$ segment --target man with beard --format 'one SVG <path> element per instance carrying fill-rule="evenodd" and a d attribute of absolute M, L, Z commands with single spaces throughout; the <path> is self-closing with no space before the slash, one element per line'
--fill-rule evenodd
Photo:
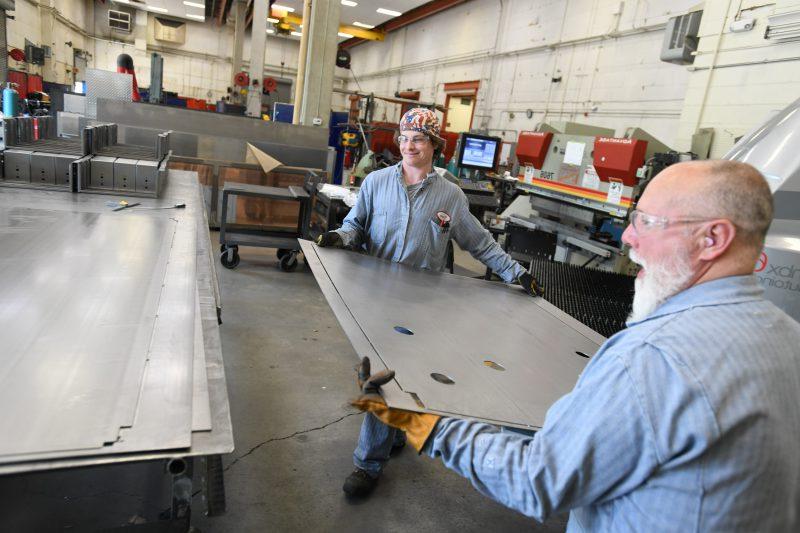
<path fill-rule="evenodd" d="M 800 350 L 800 325 L 764 298 L 753 271 L 773 215 L 772 196 L 762 175 L 749 165 L 725 160 L 675 164 L 656 176 L 644 193 L 622 238 L 642 268 L 637 277 L 633 311 L 626 329 L 609 338 L 588 364 L 573 391 L 556 402 L 548 412 L 543 428 L 532 438 L 503 432 L 491 425 L 387 408 L 377 389 L 393 377 L 391 370 L 367 378 L 356 404 L 387 423 L 405 430 L 410 444 L 469 479 L 480 492 L 539 521 L 570 510 L 569 531 L 800 531 Z"/>

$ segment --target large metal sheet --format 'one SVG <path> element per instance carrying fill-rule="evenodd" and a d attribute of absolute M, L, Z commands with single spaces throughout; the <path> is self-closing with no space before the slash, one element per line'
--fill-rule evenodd
<path fill-rule="evenodd" d="M 272 121 L 264 121 L 248 117 L 236 116 L 169 106 L 132 102 L 129 98 L 127 102 L 107 101 L 101 100 L 97 102 L 97 116 L 86 114 L 97 120 L 125 125 L 166 130 L 173 130 L 200 135 L 212 134 L 216 136 L 247 140 L 249 142 L 261 141 L 273 143 L 322 149 L 328 147 L 328 128 L 295 125 Z"/>
<path fill-rule="evenodd" d="M 195 172 L 170 171 L 170 178 L 163 197 L 159 199 L 150 199 L 143 202 L 147 207 L 163 207 L 185 202 L 187 208 L 180 210 L 161 210 L 142 212 L 126 212 L 125 216 L 146 214 L 151 217 L 164 220 L 177 219 L 191 221 L 196 229 L 197 294 L 202 322 L 202 337 L 207 383 L 193 383 L 193 403 L 202 402 L 205 384 L 211 419 L 211 430 L 192 430 L 190 446 L 170 450 L 158 447 L 125 453 L 139 426 L 135 425 L 123 441 L 118 441 L 100 450 L 87 450 L 57 454 L 38 454 L 26 457 L 14 457 L 17 462 L 0 464 L 0 474 L 6 474 L 134 461 L 151 460 L 178 456 L 192 456 L 225 453 L 233 451 L 233 437 L 217 321 L 217 309 L 219 305 L 219 294 L 214 267 L 216 247 L 211 244 L 207 229 L 208 225 Z M 49 191 L 32 191 L 11 189 L 0 193 L 0 205 L 10 206 L 34 203 L 40 208 L 58 210 L 76 210 L 98 214 L 109 213 L 105 198 L 89 195 L 70 195 Z M 170 376 L 151 373 L 144 378 L 169 381 Z M 141 411 L 136 414 L 136 420 L 159 414 Z M 162 404 L 159 409 L 170 409 L 172 405 Z M 148 384 L 142 383 L 143 395 Z"/>
<path fill-rule="evenodd" d="M 382 391 L 389 405 L 412 410 L 467 417 L 512 427 L 537 428 L 542 426 L 547 409 L 559 398 L 572 389 L 588 360 L 598 349 L 604 338 L 544 300 L 531 298 L 520 288 L 476 279 L 418 270 L 350 251 L 318 247 L 307 241 L 301 241 L 304 254 L 327 299 L 359 356 L 369 355 L 380 366 L 395 369 L 397 378 Z M 431 378 L 435 372 L 447 376 L 455 383 L 444 384 Z M 414 335 L 401 334 L 394 329 L 398 326 L 409 329 Z"/>
<path fill-rule="evenodd" d="M 180 180 L 169 188 L 164 198 L 145 202 L 153 207 L 185 202 L 188 208 L 182 210 L 110 212 L 105 199 L 91 195 L 72 195 L 47 191 L 6 190 L 0 196 L 0 207 L 7 209 L 33 209 L 49 213 L 54 225 L 65 216 L 77 216 L 86 223 L 95 220 L 95 226 L 108 226 L 109 237 L 125 241 L 136 234 L 130 228 L 148 227 L 153 224 L 169 228 L 164 236 L 149 236 L 147 240 L 158 243 L 169 251 L 168 261 L 139 256 L 135 248 L 125 254 L 112 245 L 104 251 L 118 253 L 128 267 L 134 270 L 141 262 L 158 264 L 162 270 L 150 277 L 157 286 L 157 317 L 143 337 L 144 350 L 129 349 L 126 370 L 135 369 L 136 355 L 142 355 L 133 382 L 116 389 L 117 403 L 111 402 L 115 430 L 102 448 L 32 453 L 36 446 L 26 453 L 0 457 L 0 473 L 18 472 L 158 457 L 167 454 L 195 455 L 230 451 L 233 446 L 229 411 L 216 322 L 216 305 L 211 250 L 196 173 L 176 172 Z M 83 300 L 81 285 L 66 290 L 68 282 L 64 267 L 72 264 L 92 236 L 66 230 L 70 237 L 52 239 L 54 259 L 34 262 L 50 265 L 55 284 L 77 300 Z M 42 393 L 33 383 L 49 377 L 60 386 L 56 376 L 61 368 L 61 381 L 83 380 L 85 396 L 91 396 L 97 388 L 114 388 L 97 369 L 98 365 L 70 366 L 64 362 L 49 375 L 46 365 L 36 365 L 39 371 L 21 389 Z M 116 318 L 115 309 L 136 313 L 122 304 L 136 301 L 109 272 L 90 264 L 83 273 L 88 282 L 114 285 L 105 291 L 109 298 L 117 296 L 119 305 L 106 315 L 109 320 Z M 40 325 L 48 341 L 69 347 L 69 340 L 91 336 L 91 329 L 60 327 L 61 314 L 55 308 Z M 0 241 L 26 253 L 39 242 L 17 221 L 0 234 Z M 198 357 L 195 339 L 203 340 L 206 382 L 194 383 L 193 363 Z M 47 416 L 64 415 L 72 406 L 67 402 L 48 409 Z M 7 283 L 0 282 L 3 291 L 14 280 L 29 281 L 5 267 Z M 109 343 L 113 348 L 126 349 L 125 337 L 110 335 Z M 64 427 L 65 438 L 77 439 L 83 427 Z M 3 398 L 2 402 L 16 410 L 25 397 Z M 198 300 L 202 311 L 202 336 L 197 335 L 198 324 L 195 310 Z M 105 405 L 96 400 L 93 415 L 102 415 Z M 17 436 L 16 430 L 0 424 L 3 434 Z M 2 302 L 0 311 L 12 315 L 16 310 Z M 193 407 L 203 410 L 204 400 L 208 414 L 193 415 Z M 4 350 L 0 362 L 0 369 L 6 369 L 7 355 Z M 139 291 L 152 294 L 147 285 L 139 284 Z M 149 367 L 142 377 L 141 370 L 145 357 Z M 195 276 L 195 269 L 202 267 L 202 280 Z M 43 277 L 42 268 L 35 268 L 37 279 Z M 122 277 L 128 272 L 123 267 L 115 276 Z M 129 224 L 126 230 L 118 226 L 126 219 Z M 9 240 L 9 235 L 18 236 L 16 241 Z"/>
<path fill-rule="evenodd" d="M 122 419 L 132 421 L 144 364 L 151 339 L 175 224 L 169 221 L 67 211 L 1 206 L 0 211 L 0 242 L 7 251 L 0 259 L 0 315 L 0 336 L 3 340 L 3 356 L 0 371 L 0 404 L 8 407 L 0 412 L 0 428 L 14 439 L 0 439 L 0 455 L 98 448 L 117 439 Z"/>

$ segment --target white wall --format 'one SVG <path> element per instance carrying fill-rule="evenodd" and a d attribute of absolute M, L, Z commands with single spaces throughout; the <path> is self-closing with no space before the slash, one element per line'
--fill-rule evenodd
<path fill-rule="evenodd" d="M 42 68 L 18 63 L 10 59 L 9 68 L 43 74 L 45 80 L 71 84 L 71 74 L 73 49 L 63 43 L 71 40 L 73 47 L 86 50 L 92 55 L 88 67 L 116 71 L 116 57 L 123 52 L 133 57 L 139 84 L 144 88 L 150 85 L 150 54 L 158 51 L 164 58 L 164 89 L 185 96 L 213 101 L 227 95 L 227 87 L 231 85 L 234 25 L 232 21 L 222 27 L 217 27 L 213 21 L 201 22 L 187 21 L 186 43 L 180 45 L 154 40 L 153 14 L 134 10 L 134 30 L 129 34 L 109 30 L 106 22 L 109 5 L 92 0 L 40 0 L 17 0 L 14 20 L 8 19 L 8 47 L 24 48 L 25 38 L 37 44 L 47 44 L 54 49 L 54 58 Z M 268 35 L 265 62 L 265 75 L 292 79 L 296 75 L 299 47 L 299 39 Z M 245 37 L 244 60 L 245 68 L 249 62 L 249 32 Z M 125 5 L 110 5 L 116 9 L 125 9 Z"/>
<path fill-rule="evenodd" d="M 16 48 L 24 50 L 26 38 L 35 44 L 51 46 L 52 52 L 51 57 L 46 59 L 44 66 L 37 66 L 15 61 L 9 57 L 9 68 L 42 75 L 46 81 L 54 81 L 60 83 L 71 83 L 71 70 L 73 63 L 73 48 L 84 48 L 85 40 L 80 30 L 86 23 L 83 1 L 67 2 L 52 0 L 43 0 L 37 3 L 29 0 L 20 0 L 15 3 L 14 19 L 7 19 L 7 42 L 9 49 Z M 72 48 L 65 43 L 72 42 Z"/>
<path fill-rule="evenodd" d="M 518 131 L 534 128 L 539 122 L 569 120 L 613 128 L 620 134 L 629 126 L 640 126 L 668 144 L 674 144 L 689 74 L 685 68 L 659 61 L 664 22 L 672 15 L 687 11 L 697 0 L 653 0 L 649 2 L 609 0 L 474 0 L 388 35 L 386 41 L 363 44 L 351 49 L 353 68 L 363 90 L 387 95 L 403 89 L 421 90 L 421 99 L 445 103 L 444 82 L 481 80 L 473 128 L 486 128 L 513 141 Z M 398 120 L 398 105 L 380 105 L 376 119 Z M 528 108 L 534 112 L 532 119 L 525 117 Z M 561 76 L 562 82 L 554 83 L 550 79 Z M 352 80 L 347 87 L 357 88 Z"/>
<path fill-rule="evenodd" d="M 619 136 L 629 126 L 640 126 L 676 150 L 690 150 L 692 133 L 698 128 L 715 128 L 711 157 L 721 157 L 737 138 L 756 126 L 769 114 L 787 105 L 800 95 L 800 42 L 779 44 L 763 39 L 769 14 L 800 10 L 799 0 L 710 0 L 705 3 L 700 32 L 699 52 L 692 67 L 673 65 L 659 61 L 666 19 L 693 9 L 697 0 L 542 0 L 475 0 L 388 35 L 386 41 L 363 44 L 351 49 L 353 68 L 363 90 L 385 95 L 406 89 L 421 90 L 421 99 L 445 103 L 444 82 L 481 80 L 473 128 L 487 128 L 511 141 L 520 130 L 530 129 L 543 121 L 569 120 L 613 128 Z M 756 17 L 756 28 L 747 33 L 730 33 L 729 24 L 738 17 Z M 379 104 L 376 119 L 397 120 L 398 106 Z M 722 38 L 716 60 L 714 54 L 721 29 Z M 551 79 L 560 75 L 563 81 L 554 84 Z M 358 88 L 351 76 L 348 88 Z M 528 109 L 535 113 L 530 120 L 525 116 Z"/>
<path fill-rule="evenodd" d="M 687 146 L 696 127 L 714 127 L 714 140 L 710 157 L 722 157 L 734 143 L 735 138 L 743 135 L 761 123 L 764 119 L 800 97 L 800 42 L 779 43 L 763 39 L 769 15 L 800 10 L 800 0 L 784 0 L 776 2 L 738 0 L 734 2 L 725 1 L 707 2 L 700 29 L 701 38 L 695 62 L 689 70 L 690 74 L 678 135 L 678 145 Z M 737 18 L 756 18 L 756 25 L 752 31 L 732 34 L 728 26 Z M 719 50 L 715 57 L 718 41 Z"/>

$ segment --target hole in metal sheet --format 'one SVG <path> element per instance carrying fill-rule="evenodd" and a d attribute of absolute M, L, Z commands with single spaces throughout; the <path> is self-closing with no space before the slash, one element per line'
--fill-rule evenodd
<path fill-rule="evenodd" d="M 410 395 L 420 409 L 425 409 L 425 406 L 423 402 L 422 402 L 417 394 L 412 392 L 407 393 Z"/>
<path fill-rule="evenodd" d="M 585 358 L 589 358 L 589 356 L 584 353 L 580 351 L 575 351 L 576 354 L 580 356 Z"/>
<path fill-rule="evenodd" d="M 453 380 L 449 377 L 443 374 L 439 373 L 431 373 L 430 376 L 436 381 L 440 383 L 450 385 L 455 384 L 454 380 Z"/>
<path fill-rule="evenodd" d="M 395 326 L 394 329 L 396 332 L 407 335 L 413 335 L 414 333 L 410 330 L 402 326 Z"/>
<path fill-rule="evenodd" d="M 486 366 L 495 370 L 501 371 L 505 371 L 507 369 L 501 365 L 493 361 L 489 360 L 486 360 L 482 363 Z"/>

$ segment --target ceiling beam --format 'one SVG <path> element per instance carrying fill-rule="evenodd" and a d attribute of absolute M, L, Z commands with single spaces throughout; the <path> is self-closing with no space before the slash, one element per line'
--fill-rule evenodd
<path fill-rule="evenodd" d="M 365 40 L 383 41 L 385 36 L 384 31 L 366 29 L 354 26 L 346 25 L 340 25 L 338 31 Z M 296 15 L 292 13 L 285 13 L 281 11 L 272 11 L 271 17 L 278 18 L 283 22 L 298 25 L 303 24 L 303 20 L 301 16 Z"/>
<path fill-rule="evenodd" d="M 469 1 L 470 0 L 434 0 L 410 10 L 382 24 L 375 27 L 372 31 L 380 31 L 387 33 L 394 31 Z M 350 48 L 367 41 L 354 35 L 354 37 L 339 44 L 340 48 Z"/>

